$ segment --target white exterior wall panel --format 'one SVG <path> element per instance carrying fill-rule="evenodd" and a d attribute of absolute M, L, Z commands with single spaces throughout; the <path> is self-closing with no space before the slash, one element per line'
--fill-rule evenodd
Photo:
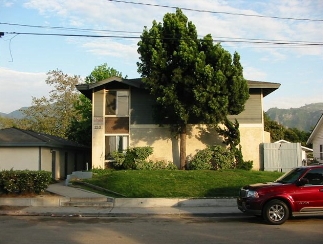
<path fill-rule="evenodd" d="M 0 147 L 0 170 L 11 170 L 9 169 L 18 170 L 39 170 L 39 148 L 35 147 Z"/>

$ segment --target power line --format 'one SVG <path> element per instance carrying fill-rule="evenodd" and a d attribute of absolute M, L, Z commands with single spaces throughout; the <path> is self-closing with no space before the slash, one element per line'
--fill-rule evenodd
<path fill-rule="evenodd" d="M 138 5 L 142 5 L 156 7 L 168 8 L 175 9 L 180 8 L 180 9 L 188 11 L 201 12 L 216 14 L 220 14 L 231 15 L 249 17 L 267 18 L 276 19 L 288 20 L 303 21 L 310 21 L 323 22 L 323 19 L 317 19 L 301 18 L 285 17 L 273 16 L 269 16 L 252 14 L 248 14 L 236 13 L 220 11 L 200 10 L 189 8 L 182 8 L 173 6 L 165 5 L 153 4 L 147 3 L 143 3 L 127 1 L 119 0 L 108 0 L 106 1 L 114 2 L 130 4 Z"/>
<path fill-rule="evenodd" d="M 62 30 L 81 31 L 85 31 L 102 32 L 106 32 L 125 33 L 132 33 L 137 34 L 142 32 L 123 31 L 119 30 L 95 29 L 87 28 L 62 27 L 56 26 L 48 26 L 34 25 L 22 24 L 12 23 L 0 22 L 0 24 L 14 26 L 26 27 L 35 28 L 54 29 Z"/>
<path fill-rule="evenodd" d="M 12 23 L 0 22 L 0 26 L 2 24 L 6 25 L 15 26 L 27 27 L 36 28 L 41 28 L 54 29 L 63 30 L 80 31 L 103 32 L 121 33 L 130 34 L 142 34 L 142 32 L 117 30 L 98 29 L 82 28 L 75 28 L 55 26 L 48 26 L 34 25 L 22 24 Z M 308 44 L 312 43 L 314 42 L 306 41 L 299 41 L 277 40 L 267 40 L 263 39 L 245 38 L 218 37 L 217 36 L 217 41 L 222 42 L 230 42 L 231 39 L 235 41 L 231 41 L 232 42 L 245 42 L 252 41 L 252 43 L 260 42 L 273 43 L 277 43 L 279 42 L 284 43 L 289 42 L 287 43 Z M 58 35 L 65 36 L 74 36 L 87 37 L 110 38 L 128 38 L 137 39 L 140 37 L 136 36 L 124 36 L 102 35 L 88 35 L 90 34 L 84 35 L 63 34 L 37 33 L 19 33 L 17 34 L 36 35 L 47 35 L 60 36 Z M 7 34 L 15 34 L 18 32 L 7 32 Z"/>
<path fill-rule="evenodd" d="M 218 42 L 223 43 L 221 42 L 238 43 L 261 44 L 283 45 L 287 45 L 308 46 L 323 46 L 323 42 L 315 42 L 295 41 L 273 40 L 250 39 L 238 38 L 231 38 L 231 41 L 227 36 L 224 40 L 224 37 L 219 37 L 217 38 L 213 38 L 213 42 Z M 25 35 L 48 36 L 53 36 L 72 37 L 76 37 L 99 38 L 107 38 L 130 39 L 139 39 L 142 37 L 138 36 L 132 36 L 110 35 L 100 35 L 78 34 L 72 34 L 50 33 L 46 33 L 24 32 L 5 32 L 5 34 L 20 35 Z M 163 39 L 173 40 L 177 40 L 174 38 L 165 38 Z M 157 38 L 149 38 L 152 39 L 159 39 Z"/>

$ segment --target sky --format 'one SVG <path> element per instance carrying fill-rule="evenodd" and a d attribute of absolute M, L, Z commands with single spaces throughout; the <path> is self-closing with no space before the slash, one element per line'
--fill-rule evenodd
<path fill-rule="evenodd" d="M 90 74 L 94 68 L 105 63 L 129 78 L 140 78 L 136 63 L 139 59 L 137 43 L 145 26 L 150 29 L 153 21 L 162 22 L 165 13 L 175 13 L 176 7 L 181 8 L 183 12 L 196 27 L 199 38 L 209 34 L 227 50 L 232 54 L 237 51 L 240 55 L 245 79 L 257 81 L 273 82 L 281 84 L 280 88 L 264 98 L 264 112 L 273 107 L 282 108 L 296 108 L 312 103 L 323 102 L 323 0 L 317 0 L 180 0 L 74 0 L 0 0 L 0 32 L 5 33 L 0 39 L 0 112 L 8 113 L 32 104 L 32 97 L 46 97 L 53 88 L 45 82 L 48 71 L 57 70 L 72 76 L 77 75 L 84 78 Z"/>

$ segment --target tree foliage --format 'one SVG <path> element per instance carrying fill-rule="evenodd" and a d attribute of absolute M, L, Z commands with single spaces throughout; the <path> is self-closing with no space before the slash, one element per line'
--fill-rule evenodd
<path fill-rule="evenodd" d="M 137 64 L 138 70 L 147 88 L 156 98 L 156 104 L 154 118 L 158 124 L 172 124 L 180 136 L 180 152 L 181 168 L 185 169 L 186 159 L 186 141 L 187 125 L 191 123 L 217 124 L 225 119 L 228 114 L 238 114 L 244 110 L 244 105 L 249 96 L 247 83 L 243 76 L 243 72 L 238 53 L 234 53 L 233 60 L 230 53 L 223 49 L 220 44 L 215 44 L 211 35 L 206 35 L 202 40 L 198 38 L 197 32 L 194 24 L 183 14 L 181 10 L 177 8 L 176 13 L 167 13 L 163 19 L 163 23 L 152 22 L 152 26 L 149 30 L 145 27 L 138 43 L 138 51 L 141 60 Z"/>
<path fill-rule="evenodd" d="M 65 138 L 67 138 L 66 134 L 73 117 L 78 116 L 73 106 L 79 96 L 75 86 L 80 82 L 81 78 L 78 75 L 70 76 L 59 70 L 52 70 L 47 73 L 48 76 L 45 83 L 55 87 L 50 93 L 48 98 L 44 96 L 40 98 L 32 97 L 32 106 L 23 111 L 26 117 L 25 120 L 26 124 L 25 125 L 26 129 L 30 129 L 36 131 Z"/>
<path fill-rule="evenodd" d="M 8 118 L 0 116 L 0 129 L 11 128 L 9 127 L 14 127 L 15 123 L 15 119 L 11 118 Z"/>
<path fill-rule="evenodd" d="M 297 142 L 301 143 L 302 146 L 306 146 L 307 139 L 308 139 L 311 133 L 312 132 L 307 132 L 301 131 L 296 128 L 287 128 L 275 121 L 270 119 L 270 118 L 265 112 L 264 114 L 264 125 L 265 131 L 270 132 L 271 139 L 272 141 L 285 140 L 291 142 Z"/>
<path fill-rule="evenodd" d="M 86 77 L 85 82 L 88 84 L 96 83 L 103 80 L 114 76 L 118 77 L 122 77 L 122 73 L 113 68 L 108 66 L 107 63 L 104 63 L 104 64 L 97 66 L 94 69 L 89 76 Z"/>
<path fill-rule="evenodd" d="M 67 135 L 69 139 L 76 141 L 84 145 L 91 146 L 92 132 L 92 105 L 91 101 L 87 97 L 82 94 L 80 94 L 78 99 L 74 103 L 75 115 L 71 118 L 71 122 L 69 127 L 67 131 Z M 85 82 L 88 84 L 92 83 L 96 83 L 105 79 L 115 76 L 122 77 L 122 73 L 110 67 L 105 63 L 95 67 L 91 74 L 85 78 Z"/>
<path fill-rule="evenodd" d="M 92 104 L 90 100 L 82 94 L 80 94 L 78 99 L 74 103 L 74 108 L 76 112 L 75 116 L 71 118 L 71 122 L 67 130 L 67 136 L 69 140 L 72 140 L 81 144 L 89 146 L 91 145 L 92 133 L 91 128 L 92 130 Z"/>

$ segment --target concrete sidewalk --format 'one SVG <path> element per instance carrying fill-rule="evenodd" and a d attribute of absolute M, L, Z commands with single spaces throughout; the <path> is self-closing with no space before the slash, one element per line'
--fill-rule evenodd
<path fill-rule="evenodd" d="M 236 199 L 232 198 L 205 198 L 201 199 L 181 198 L 112 198 L 78 188 L 67 186 L 62 183 L 52 184 L 48 187 L 47 191 L 57 194 L 53 196 L 44 195 L 33 198 L 0 198 L 0 215 L 31 216 L 71 216 L 94 217 L 116 217 L 120 216 L 125 217 L 166 215 L 179 216 L 223 216 L 242 215 L 236 204 Z"/>

